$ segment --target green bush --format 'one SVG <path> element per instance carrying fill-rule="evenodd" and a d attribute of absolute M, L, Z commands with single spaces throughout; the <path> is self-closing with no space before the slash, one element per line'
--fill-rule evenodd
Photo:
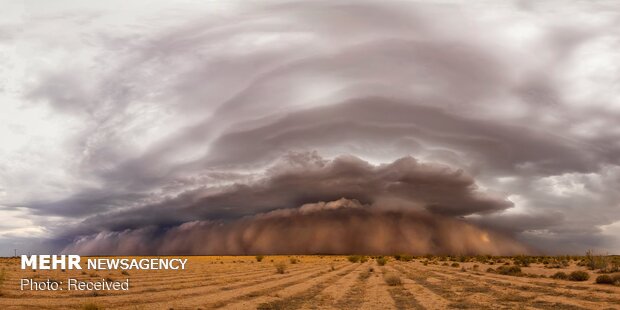
<path fill-rule="evenodd" d="M 574 281 L 587 281 L 590 277 L 588 273 L 584 271 L 572 271 L 569 276 L 569 280 Z"/>

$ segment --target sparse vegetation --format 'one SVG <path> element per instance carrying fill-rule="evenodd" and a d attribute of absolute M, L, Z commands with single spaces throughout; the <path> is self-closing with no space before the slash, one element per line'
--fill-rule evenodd
<path fill-rule="evenodd" d="M 301 261 L 297 258 L 293 257 L 292 256 L 289 260 L 291 264 L 296 264 L 300 262 Z"/>
<path fill-rule="evenodd" d="M 451 264 L 451 267 L 457 268 L 460 267 L 460 264 L 456 262 L 455 262 Z"/>
<path fill-rule="evenodd" d="M 261 261 L 265 258 L 264 257 L 263 255 L 256 255 L 255 258 L 257 262 L 263 262 Z"/>
<path fill-rule="evenodd" d="M 393 255 L 394 259 L 398 261 L 409 262 L 413 260 L 413 256 L 412 255 L 404 254 L 399 254 L 397 255 Z"/>
<path fill-rule="evenodd" d="M 611 276 L 607 275 L 601 275 L 596 278 L 595 282 L 599 284 L 612 284 L 614 283 L 614 279 Z"/>
<path fill-rule="evenodd" d="M 129 272 L 126 270 L 122 270 L 121 273 L 122 275 L 129 276 Z"/>
<path fill-rule="evenodd" d="M 505 266 L 505 265 L 497 268 L 497 273 L 503 275 L 515 276 L 519 276 L 523 275 L 523 274 L 520 267 L 518 266 Z"/>
<path fill-rule="evenodd" d="M 395 273 L 391 272 L 389 272 L 384 275 L 384 279 L 387 284 L 391 286 L 401 285 L 401 280 L 399 276 Z"/>
<path fill-rule="evenodd" d="M 387 258 L 383 257 L 384 256 L 380 256 L 375 259 L 378 265 L 380 266 L 384 266 L 387 262 Z"/>
<path fill-rule="evenodd" d="M 346 258 L 350 261 L 350 262 L 355 263 L 359 262 L 361 260 L 361 256 L 359 255 L 351 255 Z"/>
<path fill-rule="evenodd" d="M 557 272 L 551 276 L 551 278 L 556 279 L 564 280 L 568 279 L 568 275 L 564 272 Z"/>
<path fill-rule="evenodd" d="M 574 281 L 587 281 L 590 277 L 588 273 L 584 271 L 574 271 L 569 274 L 569 280 Z"/>
<path fill-rule="evenodd" d="M 66 273 L 41 271 L 21 270 L 18 261 L 0 261 L 0 283 L 5 278 L 0 304 L 0 309 L 9 308 L 16 299 L 27 308 L 37 308 L 42 304 L 40 293 L 10 289 L 8 284 L 21 277 L 27 277 L 45 281 L 52 276 L 61 281 L 60 275 L 88 281 L 132 276 L 132 287 L 129 295 L 125 292 L 108 292 L 100 291 L 84 292 L 79 298 L 54 296 L 44 307 L 70 309 L 99 309 L 120 305 L 129 309 L 148 309 L 153 300 L 163 309 L 255 308 L 275 309 L 312 308 L 358 309 L 365 305 L 380 308 L 398 308 L 407 309 L 465 307 L 477 309 L 495 309 L 498 304 L 508 308 L 567 309 L 614 308 L 617 294 L 620 290 L 620 273 L 603 273 L 574 265 L 585 260 L 585 256 L 538 256 L 518 257 L 520 261 L 529 261 L 530 268 L 514 264 L 514 257 L 448 255 L 436 256 L 429 255 L 412 257 L 412 264 L 402 254 L 393 256 L 368 256 L 356 255 L 356 264 L 368 258 L 373 263 L 362 265 L 348 263 L 348 256 L 265 256 L 260 264 L 254 256 L 238 257 L 223 256 L 205 257 L 195 256 L 189 257 L 192 267 L 184 277 L 175 272 L 157 271 L 158 280 L 153 282 L 153 274 L 140 270 L 106 270 L 77 270 L 67 269 Z M 591 277 L 583 282 L 567 282 L 577 269 Z M 135 304 L 104 303 L 117 297 L 122 299 L 136 300 Z M 608 256 L 609 262 L 606 271 L 613 268 L 614 256 Z M 301 259 L 295 266 L 290 263 L 291 258 Z M 94 279 L 88 279 L 91 272 L 99 273 Z M 200 287 L 200 295 L 196 294 L 192 287 Z M 554 297 L 547 299 L 536 298 L 543 295 Z M 167 294 L 174 294 L 175 298 L 166 298 Z M 86 302 L 92 302 L 89 308 L 84 307 Z M 559 280 L 553 281 L 542 279 L 546 277 Z M 389 261 L 385 267 L 378 266 Z M 455 269 L 451 264 L 459 264 Z"/>
<path fill-rule="evenodd" d="M 285 262 L 279 262 L 275 263 L 276 272 L 279 274 L 284 274 L 286 272 L 287 266 Z"/>

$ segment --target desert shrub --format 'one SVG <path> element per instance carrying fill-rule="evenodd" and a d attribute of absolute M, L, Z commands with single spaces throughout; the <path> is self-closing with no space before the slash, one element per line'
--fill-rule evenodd
<path fill-rule="evenodd" d="M 387 263 L 387 259 L 385 257 L 381 256 L 375 259 L 377 263 L 379 266 L 383 266 Z"/>
<path fill-rule="evenodd" d="M 479 269 L 479 265 L 475 264 L 473 266 L 473 270 L 476 271 L 480 270 Z"/>
<path fill-rule="evenodd" d="M 335 266 L 334 263 L 330 263 L 330 270 L 333 271 L 335 270 Z"/>
<path fill-rule="evenodd" d="M 389 272 L 384 275 L 384 279 L 387 284 L 391 286 L 401 285 L 401 280 L 399 276 L 397 274 L 390 272 Z"/>
<path fill-rule="evenodd" d="M 451 264 L 451 267 L 453 267 L 457 268 L 461 265 L 460 264 L 455 262 Z"/>
<path fill-rule="evenodd" d="M 257 262 L 263 262 L 261 261 L 265 258 L 264 257 L 263 255 L 256 255 L 255 258 Z"/>
<path fill-rule="evenodd" d="M 121 273 L 122 275 L 129 276 L 129 274 L 127 270 L 122 270 Z"/>
<path fill-rule="evenodd" d="M 595 281 L 599 284 L 612 284 L 614 283 L 614 279 L 611 276 L 607 275 L 601 275 L 597 277 Z"/>
<path fill-rule="evenodd" d="M 359 262 L 361 258 L 361 256 L 357 255 L 350 255 L 352 256 L 348 256 L 347 258 L 350 262 L 355 263 Z"/>
<path fill-rule="evenodd" d="M 279 262 L 275 264 L 276 272 L 279 274 L 284 274 L 286 270 L 287 267 L 285 263 L 283 262 Z"/>
<path fill-rule="evenodd" d="M 497 273 L 501 274 L 502 275 L 519 276 L 522 275 L 522 272 L 520 267 L 518 266 L 501 266 L 497 268 Z"/>
<path fill-rule="evenodd" d="M 300 260 L 294 257 L 291 257 L 289 260 L 291 264 L 298 264 L 296 263 L 300 262 Z"/>
<path fill-rule="evenodd" d="M 594 255 L 593 251 L 592 250 L 588 250 L 584 259 L 584 265 L 588 267 L 589 269 L 594 270 L 599 269 L 605 271 L 608 267 L 612 261 L 611 261 L 610 257 L 606 256 L 598 255 Z"/>
<path fill-rule="evenodd" d="M 488 267 L 490 268 L 487 268 L 486 272 L 490 273 L 494 273 L 497 271 L 495 269 Z"/>
<path fill-rule="evenodd" d="M 519 256 L 514 257 L 514 264 L 520 266 L 525 267 L 527 267 L 531 264 L 532 260 L 533 259 L 528 256 L 519 255 Z"/>
<path fill-rule="evenodd" d="M 569 274 L 569 280 L 574 281 L 584 281 L 588 280 L 590 276 L 589 275 L 587 272 L 583 271 L 574 271 Z"/>
<path fill-rule="evenodd" d="M 361 256 L 359 261 L 361 262 L 359 263 L 364 263 L 368 261 L 368 257 L 364 256 Z"/>
<path fill-rule="evenodd" d="M 394 255 L 395 260 L 400 261 L 408 262 L 413 260 L 413 256 L 412 255 L 404 254 L 397 254 L 399 255 Z"/>
<path fill-rule="evenodd" d="M 557 272 L 550 277 L 554 279 L 559 279 L 564 280 L 568 279 L 568 275 L 566 273 L 562 272 Z"/>

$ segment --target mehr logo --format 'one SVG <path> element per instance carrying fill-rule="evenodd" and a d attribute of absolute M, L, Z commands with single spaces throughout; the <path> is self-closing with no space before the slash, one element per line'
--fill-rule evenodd
<path fill-rule="evenodd" d="M 28 266 L 32 269 L 48 270 L 59 269 L 74 269 L 81 270 L 80 261 L 81 259 L 79 255 L 32 255 L 29 257 L 26 255 L 21 255 L 21 269 L 26 269 Z"/>

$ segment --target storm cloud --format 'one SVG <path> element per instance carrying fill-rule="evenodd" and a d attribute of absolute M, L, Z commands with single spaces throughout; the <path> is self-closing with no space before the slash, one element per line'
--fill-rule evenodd
<path fill-rule="evenodd" d="M 207 221 L 193 221 L 162 231 L 152 227 L 114 232 L 104 232 L 80 238 L 63 251 L 69 253 L 80 253 L 86 255 L 111 254 L 125 255 L 156 254 L 232 255 L 265 254 L 386 254 L 400 253 L 425 254 L 477 254 L 508 255 L 529 253 L 531 250 L 510 238 L 493 232 L 482 230 L 464 222 L 431 215 L 420 212 L 379 210 L 363 206 L 356 200 L 341 199 L 330 202 L 304 205 L 298 209 L 278 210 L 226 223 Z"/>
<path fill-rule="evenodd" d="M 358 233 L 354 218 L 373 233 L 355 239 L 382 253 L 390 250 L 371 247 L 382 226 L 396 226 L 385 239 L 410 244 L 414 235 L 439 235 L 413 250 L 509 253 L 533 247 L 551 253 L 578 253 L 587 250 L 620 252 L 620 91 L 617 86 L 620 81 L 620 8 L 617 2 L 510 1 L 506 2 L 356 1 L 264 1 L 252 3 L 233 1 L 185 4 L 133 1 L 121 10 L 117 4 L 62 1 L 6 5 L 0 33 L 0 214 L 12 225 L 0 225 L 0 247 L 34 252 L 48 249 L 120 253 L 142 241 L 139 253 L 224 252 L 233 253 L 330 250 L 327 243 L 308 237 L 307 247 L 252 248 L 249 241 L 224 242 L 245 234 L 245 226 L 271 232 L 250 240 L 276 240 L 268 237 L 288 229 L 309 237 L 313 227 L 348 240 L 349 234 L 332 230 L 331 225 L 346 223 L 347 230 Z M 363 208 L 324 210 L 311 215 L 298 213 L 302 205 L 334 202 L 342 198 L 358 201 Z M 449 226 L 463 233 L 463 248 L 452 247 Z M 481 232 L 496 236 L 485 248 L 472 243 Z M 277 223 L 286 222 L 277 212 L 289 210 L 300 226 Z M 496 239 L 515 247 L 495 246 Z"/>
<path fill-rule="evenodd" d="M 149 226 L 166 227 L 181 224 L 190 220 L 232 220 L 261 213 L 298 207 L 305 204 L 349 198 L 381 210 L 422 211 L 430 215 L 439 215 L 452 217 L 497 212 L 514 206 L 499 193 L 491 193 L 479 190 L 473 178 L 461 170 L 456 170 L 444 165 L 421 163 L 411 157 L 405 157 L 388 164 L 374 165 L 352 156 L 343 156 L 328 161 L 314 152 L 306 153 L 289 153 L 267 169 L 264 174 L 252 181 L 211 187 L 185 192 L 164 201 L 106 214 L 100 214 L 85 219 L 78 232 L 83 234 L 91 230 L 119 231 Z"/>

